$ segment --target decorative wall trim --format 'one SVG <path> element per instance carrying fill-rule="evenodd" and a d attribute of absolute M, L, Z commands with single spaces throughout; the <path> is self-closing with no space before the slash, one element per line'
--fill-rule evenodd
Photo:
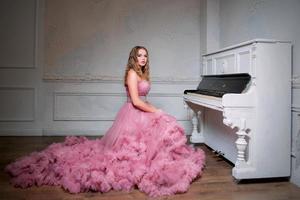
<path fill-rule="evenodd" d="M 300 89 L 300 75 L 294 75 L 292 78 L 292 88 L 295 89 Z"/>
<path fill-rule="evenodd" d="M 44 136 L 65 136 L 69 135 L 76 136 L 83 136 L 81 135 L 88 136 L 103 136 L 106 132 L 108 130 L 100 129 L 43 129 L 42 134 Z"/>
<path fill-rule="evenodd" d="M 182 109 L 185 109 L 184 105 L 183 94 L 181 93 L 161 93 L 157 92 L 155 93 L 149 93 L 147 96 L 147 98 L 154 98 L 158 97 L 169 98 L 169 97 L 174 98 L 179 98 L 182 103 L 183 104 L 178 104 L 179 106 L 181 105 Z M 181 118 L 177 117 L 176 118 L 177 121 L 186 121 L 190 122 L 189 116 L 187 115 L 186 114 L 184 118 L 183 115 Z"/>
<path fill-rule="evenodd" d="M 59 116 L 57 108 L 58 102 L 58 98 L 62 96 L 76 96 L 80 97 L 93 96 L 102 96 L 119 97 L 123 97 L 125 102 L 126 94 L 124 93 L 99 93 L 81 92 L 54 92 L 53 112 L 53 120 L 56 121 L 113 121 L 114 119 L 114 117 L 113 116 L 109 117 L 96 117 L 88 116 L 90 117 L 83 116 L 85 117 L 79 116 L 75 116 L 63 117 Z"/>
<path fill-rule="evenodd" d="M 294 97 L 293 101 L 294 101 L 292 105 L 292 111 L 295 112 L 300 112 L 300 103 L 296 104 L 296 102 L 300 102 L 299 96 L 300 90 L 300 75 L 294 75 L 292 79 L 292 90 Z"/>
<path fill-rule="evenodd" d="M 32 112 L 31 110 L 32 115 L 30 117 L 26 118 L 6 119 L 4 117 L 2 120 L 0 117 L 0 122 L 31 122 L 35 121 L 35 115 L 37 108 L 36 101 L 37 103 L 36 88 L 32 87 L 18 86 L 0 86 L 0 91 L 3 90 L 23 90 L 32 91 L 32 100 L 33 98 L 32 105 Z"/>
<path fill-rule="evenodd" d="M 39 26 L 38 25 L 39 19 L 38 14 L 39 4 L 39 0 L 35 0 L 34 7 L 34 33 L 33 38 L 34 36 L 34 42 L 33 47 L 34 45 L 33 54 L 33 65 L 31 66 L 24 66 L 26 65 L 18 66 L 4 66 L 0 64 L 0 69 L 33 69 L 37 68 L 37 64 L 38 58 L 37 53 L 38 55 L 38 30 Z"/>
<path fill-rule="evenodd" d="M 295 112 L 300 114 L 300 107 L 292 107 L 292 112 Z"/>
<path fill-rule="evenodd" d="M 45 74 L 43 78 L 44 81 L 49 82 L 70 83 L 76 83 L 80 82 L 87 83 L 119 83 L 123 84 L 123 77 L 113 76 L 100 76 L 102 75 L 96 76 L 89 75 L 83 76 L 66 76 L 51 74 Z M 199 78 L 191 77 L 192 78 L 186 77 L 152 77 L 151 80 L 152 83 L 167 84 L 198 84 L 200 80 L 200 75 Z"/>
<path fill-rule="evenodd" d="M 39 50 L 39 46 L 38 48 L 39 42 L 39 28 L 40 28 L 39 24 L 40 26 L 39 22 L 40 24 L 39 18 L 40 20 L 39 16 L 40 4 L 39 5 L 40 0 L 35 0 L 35 14 L 34 12 L 35 18 L 35 33 L 34 38 L 35 36 L 34 53 L 34 64 L 32 68 L 36 69 L 38 64 L 39 56 L 38 54 Z"/>
<path fill-rule="evenodd" d="M 183 94 L 179 93 L 151 93 L 151 92 L 146 96 L 149 97 L 178 97 L 183 98 Z"/>
<path fill-rule="evenodd" d="M 122 105 L 126 100 L 127 96 L 126 93 L 100 93 L 80 92 L 54 92 L 53 99 L 53 120 L 56 121 L 114 121 L 115 117 L 115 115 L 106 117 L 102 117 L 96 116 L 98 117 L 88 116 L 90 117 L 84 116 L 74 116 L 76 115 L 66 117 L 60 116 L 59 117 L 58 108 L 58 98 L 62 96 L 76 96 L 80 97 L 93 96 L 102 96 L 115 97 L 124 98 L 122 99 L 124 100 L 120 99 Z M 182 94 L 174 93 L 150 93 L 151 94 L 147 95 L 148 98 L 155 97 L 163 97 L 182 98 Z M 189 121 L 189 119 L 177 119 L 177 121 Z"/>
<path fill-rule="evenodd" d="M 119 96 L 123 97 L 122 96 L 126 97 L 126 93 L 100 93 L 84 92 L 54 92 L 54 96 Z"/>
<path fill-rule="evenodd" d="M 300 103 L 299 105 L 300 99 L 299 100 L 300 95 L 299 97 L 300 91 L 300 77 L 297 81 L 293 82 L 292 87 L 293 102 L 292 103 L 292 111 L 296 112 L 300 112 Z"/>

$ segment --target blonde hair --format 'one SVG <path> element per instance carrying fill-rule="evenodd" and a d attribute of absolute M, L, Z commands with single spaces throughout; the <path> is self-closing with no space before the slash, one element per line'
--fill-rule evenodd
<path fill-rule="evenodd" d="M 149 58 L 148 51 L 145 47 L 141 46 L 136 46 L 134 47 L 133 47 L 129 55 L 128 61 L 125 72 L 124 81 L 124 85 L 126 85 L 126 81 L 129 70 L 132 69 L 138 74 L 141 78 L 146 80 L 149 81 Z M 144 49 L 146 51 L 148 58 L 146 63 L 145 66 L 141 67 L 138 65 L 138 61 L 137 56 L 138 56 L 138 52 L 140 49 Z"/>

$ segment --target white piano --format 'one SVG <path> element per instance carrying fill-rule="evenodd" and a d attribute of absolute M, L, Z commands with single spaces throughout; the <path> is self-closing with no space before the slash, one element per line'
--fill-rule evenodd
<path fill-rule="evenodd" d="M 217 97 L 200 94 L 188 93 L 183 96 L 186 105 L 194 111 L 194 117 L 192 121 L 194 129 L 190 139 L 192 143 L 204 143 L 233 163 L 232 175 L 236 180 L 247 179 L 282 177 L 290 177 L 291 153 L 291 74 L 292 46 L 290 42 L 261 39 L 255 39 L 219 50 L 214 52 L 203 55 L 203 75 L 235 74 L 236 73 L 248 73 L 251 77 L 250 82 L 242 93 L 226 93 L 221 97 Z"/>

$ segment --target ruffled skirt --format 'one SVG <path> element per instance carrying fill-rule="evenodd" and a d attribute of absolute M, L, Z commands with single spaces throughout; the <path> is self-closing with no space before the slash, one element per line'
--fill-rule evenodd
<path fill-rule="evenodd" d="M 98 139 L 90 140 L 85 137 L 78 137 L 68 136 L 63 143 L 53 143 L 41 152 L 34 152 L 29 155 L 19 158 L 14 162 L 6 166 L 5 170 L 12 176 L 11 181 L 13 185 L 24 188 L 35 185 L 39 186 L 44 185 L 60 185 L 66 190 L 72 193 L 76 193 L 88 191 L 95 191 L 106 192 L 112 189 L 129 191 L 136 187 L 140 190 L 153 197 L 184 192 L 188 190 L 189 186 L 194 179 L 201 175 L 205 161 L 205 153 L 200 149 L 186 145 L 187 140 L 183 129 L 178 123 L 174 117 L 164 113 L 147 113 L 135 108 L 131 103 L 125 103 L 119 112 L 113 124 L 104 137 Z"/>

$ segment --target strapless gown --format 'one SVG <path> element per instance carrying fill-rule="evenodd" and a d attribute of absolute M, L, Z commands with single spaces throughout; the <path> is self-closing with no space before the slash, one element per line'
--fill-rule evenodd
<path fill-rule="evenodd" d="M 205 161 L 205 154 L 200 148 L 196 149 L 186 144 L 187 140 L 183 129 L 178 123 L 175 118 L 165 113 L 150 113 L 142 111 L 132 105 L 129 95 L 127 100 L 118 113 L 112 126 L 102 138 L 94 139 L 88 139 L 85 137 L 78 137 L 70 136 L 66 137 L 64 142 L 51 144 L 45 149 L 39 152 L 34 152 L 29 155 L 19 158 L 14 162 L 6 166 L 5 171 L 11 175 L 11 182 L 14 186 L 25 188 L 35 185 L 39 186 L 44 185 L 59 185 L 71 193 L 76 193 L 90 191 L 106 192 L 112 189 L 129 191 L 134 188 L 136 188 L 152 197 L 182 193 L 187 191 L 192 181 L 197 177 L 201 176 Z M 138 84 L 138 91 L 141 98 L 147 95 L 150 89 L 150 84 L 146 81 L 140 81 Z"/>

